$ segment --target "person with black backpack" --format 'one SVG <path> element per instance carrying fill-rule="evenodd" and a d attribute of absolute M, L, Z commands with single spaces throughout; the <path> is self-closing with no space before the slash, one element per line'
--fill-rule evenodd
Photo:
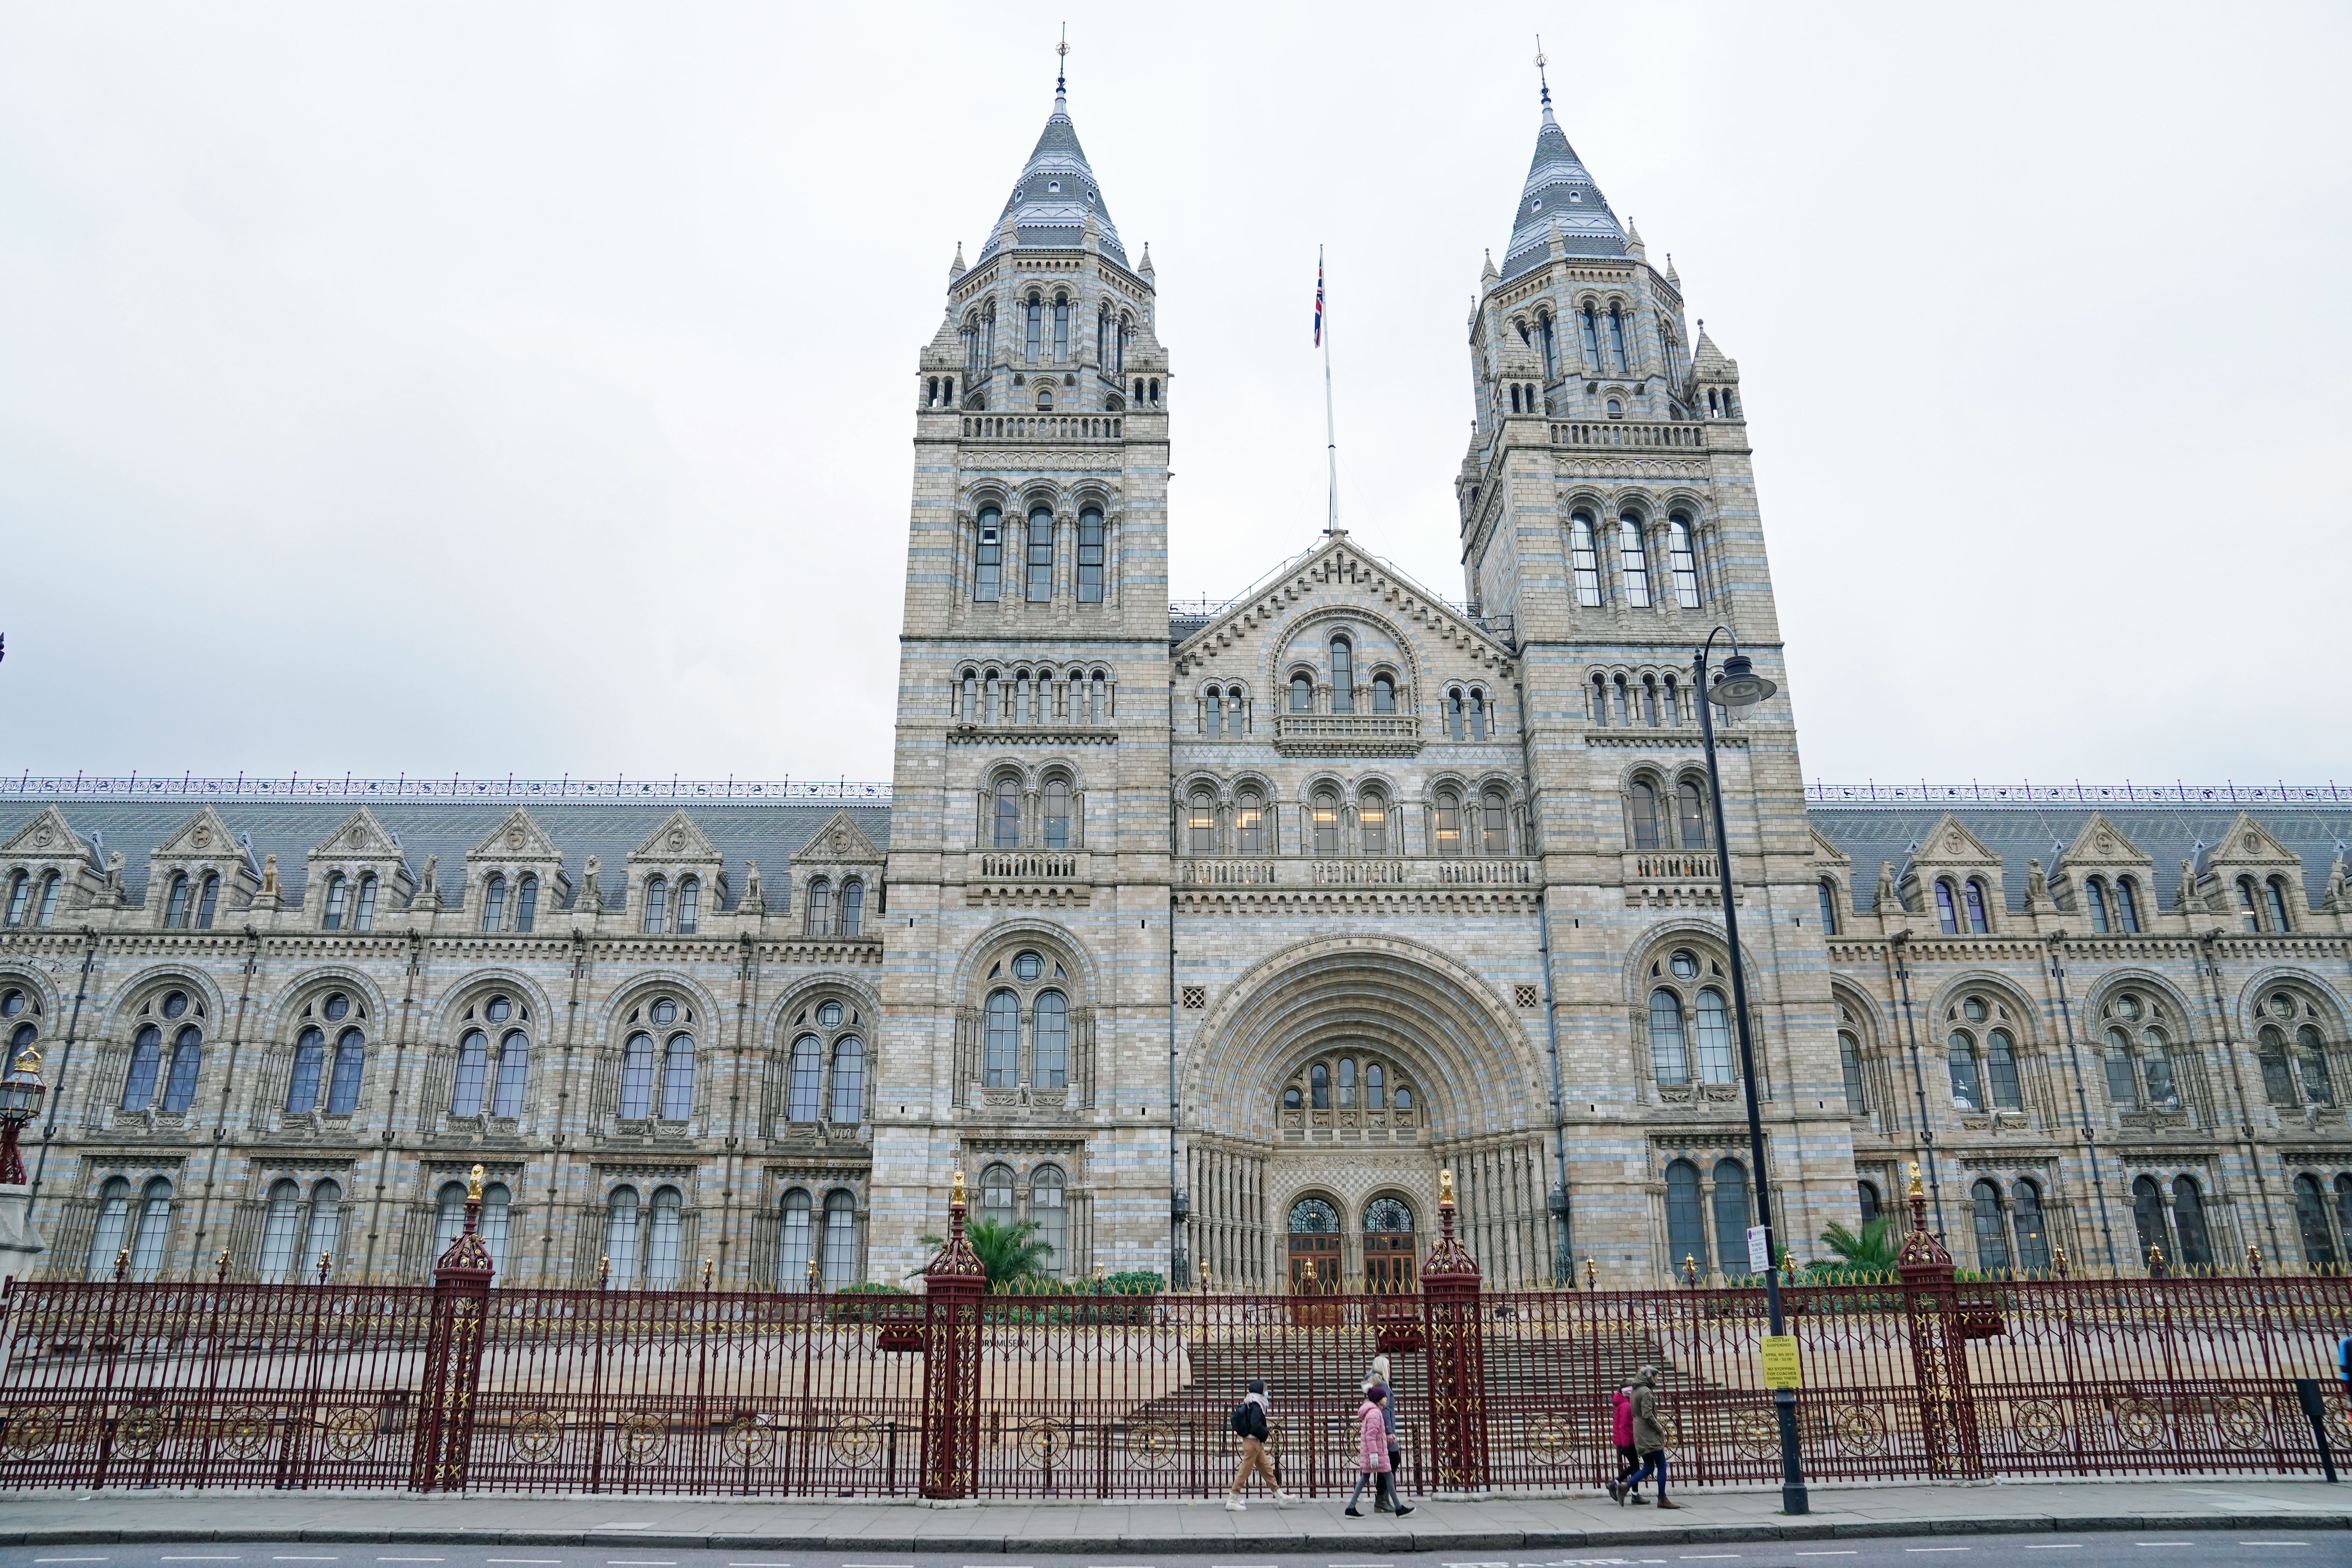
<path fill-rule="evenodd" d="M 1243 1401 L 1235 1406 L 1229 1419 L 1230 1429 L 1241 1440 L 1242 1458 L 1224 1505 L 1228 1511 L 1244 1511 L 1243 1490 L 1253 1473 L 1261 1473 L 1278 1504 L 1293 1500 L 1292 1496 L 1282 1489 L 1271 1457 L 1267 1452 L 1269 1404 L 1263 1381 L 1252 1380 Z"/>

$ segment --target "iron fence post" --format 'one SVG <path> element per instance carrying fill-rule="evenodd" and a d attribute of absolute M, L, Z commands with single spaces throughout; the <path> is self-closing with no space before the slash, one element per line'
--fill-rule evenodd
<path fill-rule="evenodd" d="M 484 1169 L 477 1163 L 470 1173 L 463 1230 L 436 1262 L 424 1384 L 411 1466 L 411 1491 L 461 1490 L 466 1487 L 484 1342 L 489 1287 L 494 1268 L 486 1247 L 477 1233 L 482 1201 Z"/>
<path fill-rule="evenodd" d="M 982 1303 L 987 1289 L 986 1271 L 964 1235 L 966 1210 L 964 1174 L 959 1170 L 953 1175 L 948 1238 L 925 1272 L 925 1394 L 921 1415 L 922 1497 L 950 1500 L 975 1495 L 979 1445 L 979 1393 Z"/>
<path fill-rule="evenodd" d="M 1927 1199 L 1916 1163 L 1912 1163 L 1908 1196 L 1913 1224 L 1898 1258 L 1925 1458 L 1932 1476 L 1975 1479 L 1984 1474 L 1966 1345 L 1967 1330 L 1956 1286 L 1956 1266 L 1940 1237 L 1926 1229 Z"/>
<path fill-rule="evenodd" d="M 1481 1491 L 1488 1486 L 1488 1458 L 1480 1271 L 1476 1261 L 1454 1237 L 1456 1209 L 1451 1169 L 1442 1171 L 1438 1209 L 1442 1237 L 1421 1268 L 1428 1363 L 1431 1442 L 1439 1489 L 1448 1491 Z"/>

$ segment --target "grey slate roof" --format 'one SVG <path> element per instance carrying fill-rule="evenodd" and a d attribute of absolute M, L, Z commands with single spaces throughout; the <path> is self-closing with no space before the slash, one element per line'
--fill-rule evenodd
<path fill-rule="evenodd" d="M 200 800 L 183 797 L 118 799 L 60 797 L 0 799 L 0 842 L 53 803 L 84 839 L 102 834 L 104 853 L 123 852 L 125 889 L 134 903 L 144 896 L 150 851 L 209 804 L 235 833 L 249 836 L 257 867 L 268 853 L 278 855 L 281 885 L 290 900 L 303 886 L 308 855 L 363 803 L 399 842 L 411 872 L 421 879 L 427 855 L 440 855 L 439 885 L 444 899 L 454 899 L 461 887 L 466 856 L 523 803 L 513 801 Z M 792 857 L 836 811 L 846 811 L 879 848 L 887 848 L 889 812 L 887 805 L 834 803 L 709 802 L 683 806 L 725 857 L 730 897 L 739 900 L 745 886 L 745 861 L 757 859 L 771 900 L 783 893 Z M 627 857 L 680 806 L 678 802 L 533 801 L 525 806 L 558 848 L 575 889 L 584 882 L 583 862 L 590 853 L 603 857 L 606 903 L 614 900 Z"/>
<path fill-rule="evenodd" d="M 1567 256 L 1618 256 L 1626 254 L 1624 231 L 1554 117 L 1547 91 L 1538 142 L 1501 270 L 1501 279 L 1506 282 L 1542 263 L 1547 257 L 1549 231 L 1557 221 Z"/>
<path fill-rule="evenodd" d="M 2003 862 L 2006 900 L 2011 910 L 2024 908 L 2028 859 L 2040 858 L 2046 873 L 2054 869 L 2060 846 L 2072 844 L 2095 808 L 2037 805 L 1958 806 L 1815 805 L 1807 808 L 1811 826 L 1853 860 L 1852 894 L 1856 910 L 1874 908 L 1879 866 L 1889 861 L 1899 875 L 1912 858 L 1910 846 L 1924 839 L 1947 813 L 1970 829 Z M 2122 835 L 2153 858 L 2156 902 L 2168 910 L 2178 896 L 2180 863 L 2220 843 L 2242 810 L 2301 858 L 2306 896 L 2314 904 L 2325 900 L 2327 873 L 2342 844 L 2352 843 L 2352 805 L 2224 805 L 2211 807 L 2130 805 L 2097 808 Z"/>
<path fill-rule="evenodd" d="M 1076 249 L 1082 246 L 1087 215 L 1090 207 L 1099 226 L 1100 250 L 1125 268 L 1129 265 L 1097 181 L 1086 157 L 1066 109 L 1066 93 L 1058 83 L 1054 110 L 979 259 L 983 262 L 1002 248 L 1003 222 L 1007 214 L 1013 219 L 1019 247 Z"/>

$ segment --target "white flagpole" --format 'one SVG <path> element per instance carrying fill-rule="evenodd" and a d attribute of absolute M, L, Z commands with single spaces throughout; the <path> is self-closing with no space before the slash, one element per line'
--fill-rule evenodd
<path fill-rule="evenodd" d="M 1339 515 L 1337 497 L 1336 434 L 1333 413 L 1330 361 L 1330 314 L 1328 305 L 1328 291 L 1324 287 L 1324 266 L 1322 249 L 1318 246 L 1318 294 L 1322 296 L 1322 332 L 1326 374 L 1327 410 L 1327 452 L 1329 468 L 1326 534 L 1336 534 L 1339 531 Z"/>

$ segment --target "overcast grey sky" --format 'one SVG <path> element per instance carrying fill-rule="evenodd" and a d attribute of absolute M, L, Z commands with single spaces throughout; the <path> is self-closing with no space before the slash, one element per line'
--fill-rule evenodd
<path fill-rule="evenodd" d="M 1324 510 L 1320 369 L 1308 338 L 1316 247 L 1329 247 L 1344 520 L 1364 543 L 1450 595 L 1461 594 L 1451 488 L 1470 417 L 1464 326 L 1485 248 L 1502 247 L 1538 127 L 1532 33 L 1543 32 L 1562 123 L 1614 206 L 1676 263 L 1696 315 L 1741 367 L 1807 773 L 1825 779 L 2352 780 L 2346 759 L 2347 416 L 2352 413 L 2352 11 L 2341 5 L 1211 7 L 43 5 L 14 0 L 0 22 L 0 768 L 40 770 L 888 777 L 916 352 L 936 329 L 956 242 L 974 255 L 1050 108 L 1055 24 L 1071 15 L 1071 110 L 1128 247 L 1152 247 L 1173 384 L 1175 592 L 1226 595 L 1315 537 Z"/>

